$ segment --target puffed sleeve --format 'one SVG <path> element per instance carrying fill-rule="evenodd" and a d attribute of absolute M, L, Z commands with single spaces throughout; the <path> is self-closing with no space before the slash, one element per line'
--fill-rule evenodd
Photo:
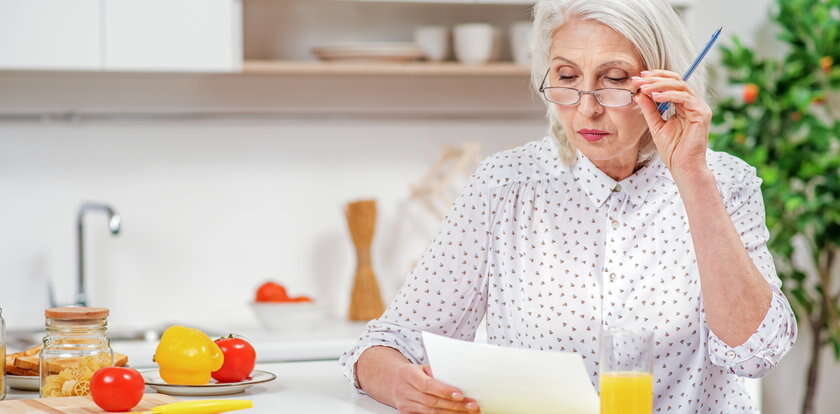
<path fill-rule="evenodd" d="M 494 207 L 498 203 L 497 196 L 479 176 L 482 169 L 480 166 L 456 199 L 439 232 L 408 276 L 405 283 L 381 317 L 368 323 L 365 331 L 356 345 L 341 356 L 339 361 L 346 376 L 361 393 L 354 367 L 361 354 L 367 349 L 374 346 L 386 346 L 397 350 L 413 363 L 425 364 L 427 360 L 420 333 L 426 331 L 463 340 L 473 340 L 478 326 L 484 315 L 487 299 L 487 287 L 486 272 Z"/>
<path fill-rule="evenodd" d="M 709 351 L 711 362 L 716 365 L 727 369 L 733 374 L 744 377 L 757 378 L 762 377 L 781 360 L 796 341 L 797 333 L 796 321 L 788 300 L 781 290 L 781 281 L 777 275 L 772 257 L 767 247 L 769 233 L 765 223 L 765 210 L 760 187 L 762 180 L 756 176 L 753 167 L 746 167 L 747 171 L 725 198 L 726 207 L 748 253 L 754 264 L 770 285 L 772 290 L 772 298 L 769 310 L 757 329 L 746 342 L 736 347 L 729 346 L 708 328 Z"/>

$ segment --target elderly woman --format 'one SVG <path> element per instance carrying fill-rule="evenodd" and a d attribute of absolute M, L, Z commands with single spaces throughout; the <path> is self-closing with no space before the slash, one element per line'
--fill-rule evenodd
<path fill-rule="evenodd" d="M 575 352 L 582 356 L 593 384 L 598 387 L 598 336 L 604 328 L 653 329 L 655 338 L 654 413 L 754 413 L 753 403 L 745 391 L 743 377 L 761 377 L 780 361 L 796 339 L 796 324 L 766 245 L 768 238 L 759 179 L 754 169 L 737 158 L 707 149 L 711 111 L 705 100 L 702 73 L 686 82 L 676 73 L 686 69 L 695 53 L 678 17 L 665 0 L 543 0 L 534 5 L 533 86 L 545 98 L 551 136 L 485 159 L 455 203 L 440 232 L 383 316 L 371 322 L 357 345 L 339 360 L 356 388 L 404 413 L 478 412 L 480 407 L 457 389 L 434 379 L 427 365 L 421 330 L 470 341 L 484 316 L 490 344 L 539 350 Z M 656 106 L 659 102 L 672 102 L 671 116 L 661 117 Z"/>

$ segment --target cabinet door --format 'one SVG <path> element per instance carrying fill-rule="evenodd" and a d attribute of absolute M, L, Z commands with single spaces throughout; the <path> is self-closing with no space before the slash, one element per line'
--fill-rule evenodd
<path fill-rule="evenodd" d="M 242 59 L 241 0 L 104 0 L 105 43 L 104 48 L 105 69 L 110 70 L 193 71 L 240 71 Z"/>
<path fill-rule="evenodd" d="M 101 0 L 0 0 L 0 69 L 46 69 L 50 70 L 65 69 L 100 69 L 102 65 L 101 44 Z"/>

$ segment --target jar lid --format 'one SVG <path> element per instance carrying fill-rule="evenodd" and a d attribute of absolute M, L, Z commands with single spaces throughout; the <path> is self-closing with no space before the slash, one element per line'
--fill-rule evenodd
<path fill-rule="evenodd" d="M 109 310 L 106 308 L 84 307 L 59 307 L 45 310 L 45 314 L 46 318 L 61 320 L 81 320 L 104 319 L 109 315 Z"/>

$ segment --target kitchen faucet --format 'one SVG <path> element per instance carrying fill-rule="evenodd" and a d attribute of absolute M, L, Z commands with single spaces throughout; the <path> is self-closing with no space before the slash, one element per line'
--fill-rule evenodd
<path fill-rule="evenodd" d="M 87 293 L 85 288 L 84 247 L 84 216 L 89 211 L 99 210 L 107 213 L 108 217 L 108 223 L 111 234 L 115 236 L 118 235 L 121 229 L 121 218 L 111 206 L 105 204 L 93 202 L 85 202 L 80 207 L 77 216 L 77 245 L 78 281 L 75 305 L 82 306 L 87 306 Z"/>

